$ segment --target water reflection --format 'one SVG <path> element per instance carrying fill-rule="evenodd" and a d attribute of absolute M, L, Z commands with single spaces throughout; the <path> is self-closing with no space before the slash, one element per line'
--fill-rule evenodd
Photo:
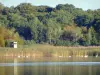
<path fill-rule="evenodd" d="M 0 66 L 14 66 L 15 70 L 16 68 L 16 66 L 60 66 L 58 65 L 63 66 L 95 66 L 100 65 L 100 62 L 40 62 L 26 63 L 17 63 L 13 62 L 15 63 L 0 63 Z"/>
<path fill-rule="evenodd" d="M 5 62 L 1 62 L 0 65 L 0 75 L 100 75 L 100 61 L 99 63 L 100 58 L 88 58 L 86 59 L 90 61 L 87 62 L 81 61 L 82 62 L 70 61 L 63 59 L 63 60 L 61 59 L 54 61 L 54 59 L 50 58 L 49 57 L 47 62 L 47 59 L 43 59 L 42 57 L 41 61 L 36 61 L 28 59 L 14 59 L 13 62 L 9 60 L 8 62 L 6 58 L 6 61 Z M 98 62 L 94 62 L 94 60 L 98 60 Z M 38 59 L 40 60 L 40 58 L 36 58 Z M 72 60 L 75 60 L 75 57 L 74 59 Z M 78 58 L 76 58 L 76 59 L 80 59 Z M 92 59 L 91 61 L 89 60 Z"/>

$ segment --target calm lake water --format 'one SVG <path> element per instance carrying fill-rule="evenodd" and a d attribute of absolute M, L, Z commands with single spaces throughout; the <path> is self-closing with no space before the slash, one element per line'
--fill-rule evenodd
<path fill-rule="evenodd" d="M 0 75 L 100 75 L 100 57 L 88 57 L 86 58 L 82 57 L 78 58 L 80 57 L 69 57 L 71 58 L 67 57 L 69 58 L 22 58 L 24 59 L 20 58 L 13 58 L 15 59 L 7 58 L 0 58 Z"/>

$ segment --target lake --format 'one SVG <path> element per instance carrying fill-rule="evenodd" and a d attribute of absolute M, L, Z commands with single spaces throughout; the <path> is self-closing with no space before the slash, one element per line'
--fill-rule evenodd
<path fill-rule="evenodd" d="M 88 58 L 82 57 L 71 57 L 61 58 L 63 57 L 55 58 L 49 57 L 45 58 L 47 57 L 43 58 L 15 58 L 11 59 L 13 58 L 2 57 L 1 59 L 0 57 L 0 75 L 100 75 L 100 57 L 86 57 Z"/>

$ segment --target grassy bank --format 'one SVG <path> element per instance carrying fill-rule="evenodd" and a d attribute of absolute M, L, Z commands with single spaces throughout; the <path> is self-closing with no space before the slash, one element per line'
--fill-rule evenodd
<path fill-rule="evenodd" d="M 0 57 L 5 57 L 3 56 L 9 57 L 13 57 L 11 58 L 18 57 L 31 57 L 29 58 L 38 57 L 70 57 L 74 56 L 78 57 L 91 56 L 96 56 L 96 55 L 100 56 L 100 46 L 95 47 L 97 46 L 82 47 L 84 46 L 74 47 L 70 47 L 58 46 L 44 45 L 33 45 L 31 46 L 24 46 L 16 49 L 12 48 L 0 48 Z"/>

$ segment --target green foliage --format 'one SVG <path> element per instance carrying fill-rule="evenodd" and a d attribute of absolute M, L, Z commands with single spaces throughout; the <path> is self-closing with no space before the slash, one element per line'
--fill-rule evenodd
<path fill-rule="evenodd" d="M 94 17 L 93 19 L 93 15 L 87 14 L 85 15 L 79 16 L 78 15 L 75 19 L 76 24 L 78 24 L 78 26 L 84 26 L 88 28 L 88 29 L 93 25 L 91 25 L 93 21 Z"/>
<path fill-rule="evenodd" d="M 30 45 L 35 44 L 35 41 L 33 40 L 25 40 L 24 43 L 26 45 Z"/>
<path fill-rule="evenodd" d="M 66 41 L 64 40 L 56 40 L 56 43 L 53 45 L 58 46 L 63 46 L 61 45 L 66 46 L 71 46 L 71 42 L 67 40 Z"/>
<path fill-rule="evenodd" d="M 1 34 L 0 37 L 0 47 L 4 47 L 5 45 L 5 41 L 3 36 Z"/>
<path fill-rule="evenodd" d="M 15 41 L 19 43 L 17 44 L 23 44 L 23 39 L 21 38 L 20 37 L 18 33 L 14 31 L 16 30 L 14 29 L 8 29 L 4 27 L 1 27 L 0 25 L 0 45 L 1 47 L 10 46 L 10 42 Z"/>
<path fill-rule="evenodd" d="M 56 9 L 59 10 L 65 10 L 70 11 L 74 10 L 75 6 L 71 5 L 73 4 L 68 4 L 62 5 L 64 4 L 60 4 L 56 6 Z"/>
<path fill-rule="evenodd" d="M 84 46 L 93 45 L 100 45 L 100 9 L 94 10 L 89 10 L 85 11 L 80 8 L 76 8 L 76 7 L 70 4 L 60 4 L 58 5 L 54 8 L 47 6 L 34 6 L 29 3 L 21 3 L 21 4 L 15 7 L 6 7 L 1 4 L 0 5 L 0 46 L 10 45 L 9 44 L 9 39 L 10 41 L 12 40 L 16 41 L 20 44 L 24 44 L 41 43 L 47 43 L 57 45 L 71 46 L 80 45 L 86 45 Z M 24 40 L 25 42 L 22 41 Z"/>
<path fill-rule="evenodd" d="M 9 40 L 5 40 L 5 47 L 10 47 L 11 45 L 10 46 L 11 42 L 13 42 L 15 41 L 11 39 L 7 39 Z"/>

